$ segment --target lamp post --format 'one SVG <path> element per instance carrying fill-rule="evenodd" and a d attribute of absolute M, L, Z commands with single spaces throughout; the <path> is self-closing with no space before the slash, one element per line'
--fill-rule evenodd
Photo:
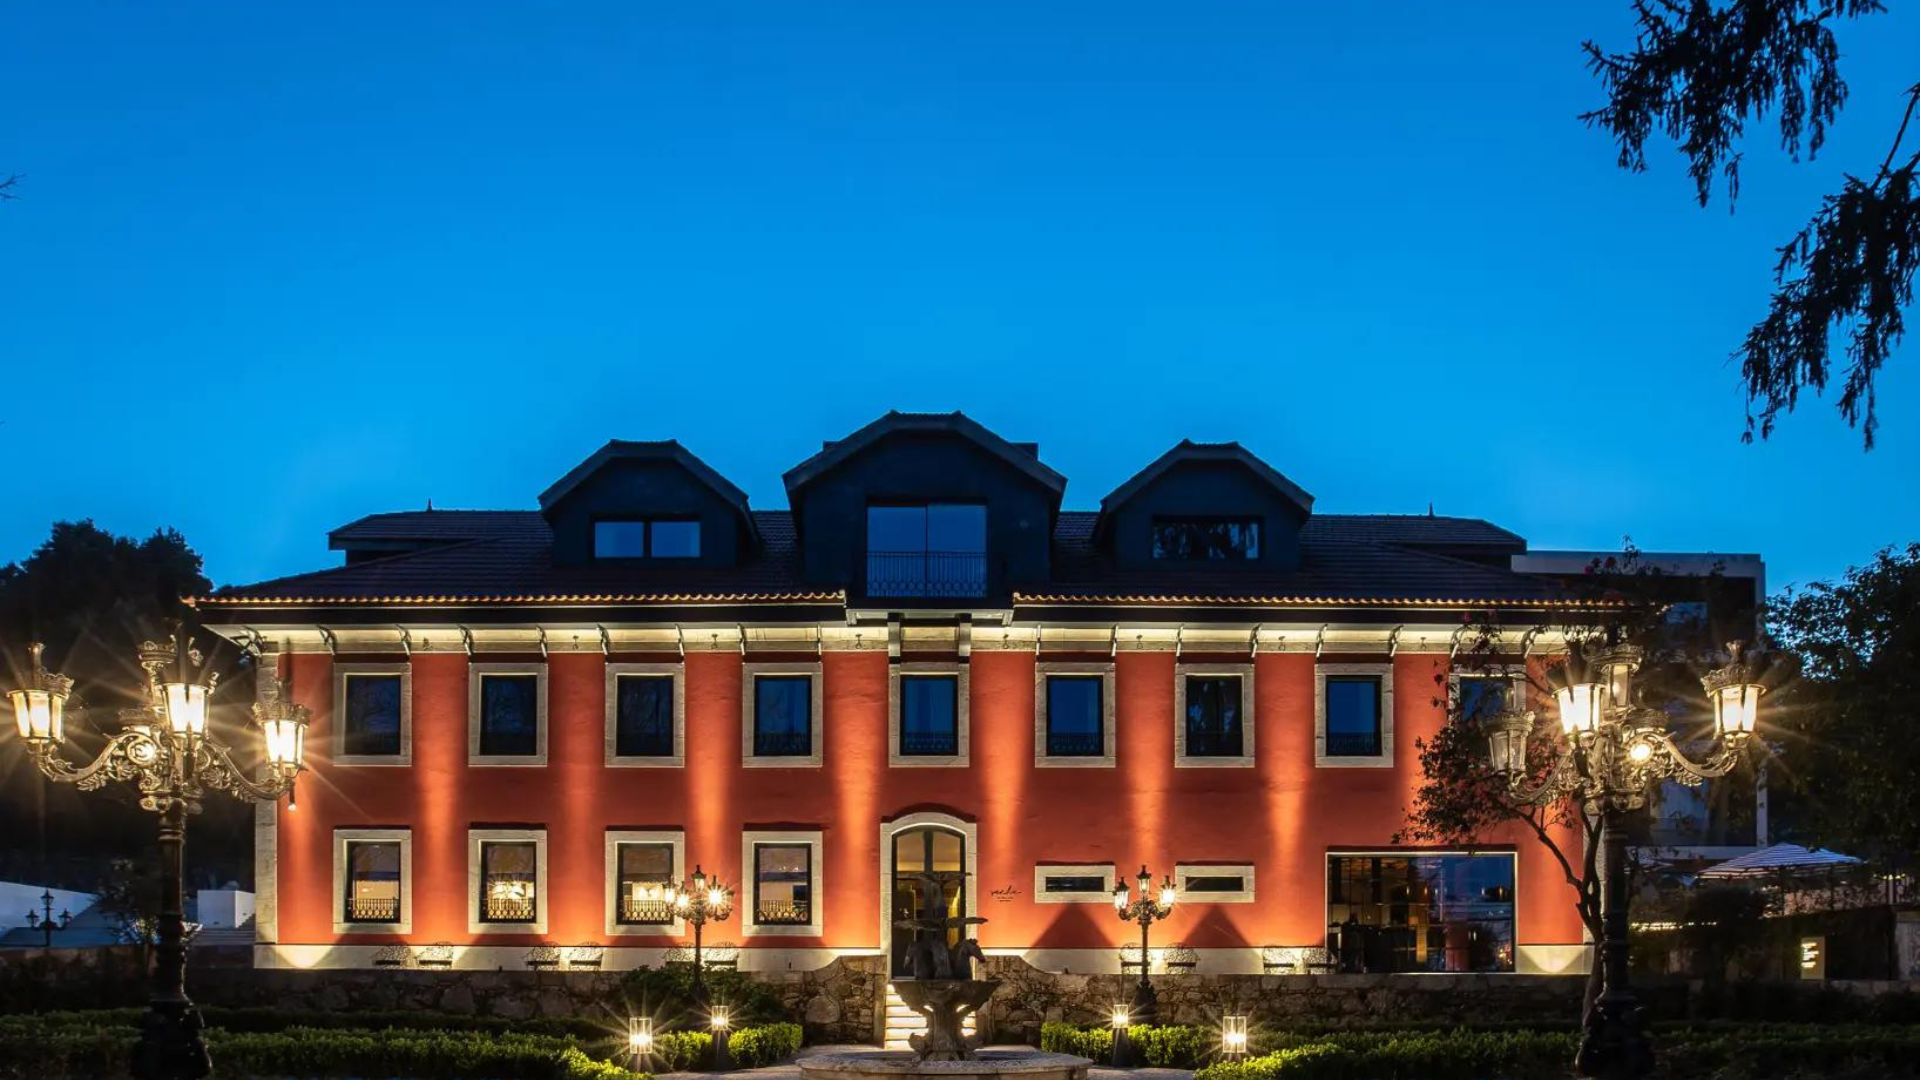
<path fill-rule="evenodd" d="M 1508 798 L 1521 805 L 1543 805 L 1567 797 L 1601 823 L 1601 950 L 1603 989 L 1586 1019 L 1575 1067 L 1582 1076 L 1613 1078 L 1645 1077 L 1654 1063 L 1643 1010 L 1631 987 L 1628 968 L 1627 814 L 1644 807 L 1651 789 L 1669 779 L 1693 786 L 1730 773 L 1744 757 L 1757 724 L 1759 699 L 1765 692 L 1760 665 L 1743 656 L 1740 642 L 1730 645 L 1730 662 L 1700 680 L 1714 708 L 1716 740 L 1703 761 L 1696 761 L 1667 733 L 1667 714 L 1635 704 L 1632 681 L 1645 656 L 1638 646 L 1615 644 L 1573 656 L 1553 692 L 1563 735 L 1537 783 L 1527 749 L 1536 714 L 1522 709 L 1509 709 L 1488 722 L 1488 750 L 1493 769 L 1506 777 Z"/>
<path fill-rule="evenodd" d="M 1164 877 L 1156 895 L 1150 874 L 1143 864 L 1137 879 L 1137 895 L 1130 897 L 1125 881 L 1117 882 L 1112 900 L 1121 921 L 1138 923 L 1141 936 L 1141 973 L 1130 1011 L 1132 1022 L 1153 1025 L 1157 1020 L 1157 999 L 1150 981 L 1151 956 L 1149 946 L 1151 925 L 1169 917 L 1178 896 L 1170 878 Z"/>
<path fill-rule="evenodd" d="M 708 989 L 704 977 L 703 944 L 703 928 L 709 922 L 723 922 L 732 914 L 733 892 L 716 879 L 708 879 L 697 864 L 693 876 L 679 888 L 669 888 L 668 898 L 677 916 L 692 926 L 694 937 L 694 996 L 696 1005 L 706 1007 L 710 1005 Z"/>
<path fill-rule="evenodd" d="M 133 1073 L 142 1080 L 198 1080 L 212 1071 L 202 1034 L 203 1023 L 184 986 L 183 847 L 188 817 L 198 812 L 207 790 L 222 790 L 244 801 L 273 801 L 290 794 L 303 763 L 304 737 L 310 714 L 305 707 L 282 700 L 279 683 L 269 672 L 260 673 L 259 699 L 251 711 L 263 739 L 266 762 L 257 779 L 233 759 L 233 751 L 207 728 L 216 676 L 202 674 L 203 656 L 189 645 L 185 631 L 176 625 L 173 642 L 142 642 L 137 656 L 146 674 L 145 705 L 121 712 L 123 727 L 88 765 L 75 766 L 62 755 L 65 712 L 74 681 L 43 667 L 41 644 L 34 644 L 28 685 L 8 693 L 20 734 L 36 767 L 49 779 L 92 792 L 112 781 L 134 783 L 142 808 L 158 814 L 158 836 L 163 879 L 149 1007 L 134 1054 Z"/>
<path fill-rule="evenodd" d="M 67 929 L 73 916 L 64 908 L 56 921 L 53 912 L 53 899 L 50 890 L 43 890 L 41 908 L 39 912 L 29 909 L 26 917 L 29 928 L 42 930 L 43 938 L 43 948 L 50 948 L 53 933 Z"/>

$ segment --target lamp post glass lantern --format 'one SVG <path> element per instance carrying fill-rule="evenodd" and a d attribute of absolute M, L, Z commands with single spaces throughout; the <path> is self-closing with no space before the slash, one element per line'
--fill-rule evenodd
<path fill-rule="evenodd" d="M 1156 894 L 1150 873 L 1143 864 L 1137 878 L 1137 890 L 1131 897 L 1124 881 L 1117 883 L 1113 895 L 1113 901 L 1116 912 L 1122 921 L 1136 923 L 1140 928 L 1140 977 L 1130 1011 L 1133 1023 L 1152 1024 L 1157 1020 L 1157 999 L 1150 980 L 1151 959 L 1150 944 L 1150 929 L 1153 924 L 1169 917 L 1177 900 L 1177 890 L 1170 878 L 1164 876 Z"/>
<path fill-rule="evenodd" d="M 51 947 L 53 934 L 68 928 L 72 918 L 69 911 L 62 909 L 57 919 L 53 913 L 54 898 L 49 890 L 43 890 L 40 911 L 29 909 L 26 915 L 27 924 L 30 929 L 39 929 L 43 936 L 43 948 Z"/>
<path fill-rule="evenodd" d="M 303 762 L 303 745 L 310 711 L 283 699 L 280 684 L 272 671 L 258 671 L 257 701 L 251 712 L 261 731 L 263 762 L 251 770 L 235 760 L 235 751 L 208 728 L 216 676 L 204 672 L 204 658 L 177 624 L 171 642 L 143 641 L 137 654 L 146 676 L 142 706 L 121 711 L 121 726 L 89 764 L 75 765 L 64 756 L 64 719 L 74 681 L 44 668 L 42 644 L 33 644 L 27 685 L 9 692 L 17 729 L 36 768 L 50 780 L 94 792 L 113 782 L 134 784 L 141 807 L 157 815 L 162 884 L 149 1006 L 131 1068 L 140 1080 L 198 1080 L 212 1071 L 202 1033 L 203 1023 L 184 986 L 183 852 L 186 826 L 208 792 L 218 790 L 243 801 L 268 802 L 291 796 Z"/>
<path fill-rule="evenodd" d="M 1616 643 L 1572 657 L 1553 691 L 1563 737 L 1537 764 L 1528 755 L 1535 717 L 1516 703 L 1486 725 L 1489 766 L 1505 778 L 1507 798 L 1521 806 L 1542 806 L 1565 798 L 1577 802 L 1582 812 L 1600 821 L 1602 992 L 1586 1017 L 1575 1069 L 1588 1077 L 1640 1077 L 1650 1072 L 1653 1062 L 1643 1009 L 1632 989 L 1628 971 L 1626 816 L 1644 807 L 1653 788 L 1670 779 L 1693 787 L 1732 772 L 1745 757 L 1758 724 L 1758 704 L 1765 691 L 1762 666 L 1744 656 L 1740 643 L 1729 646 L 1730 662 L 1700 680 L 1715 712 L 1715 740 L 1702 760 L 1696 760 L 1668 734 L 1666 714 L 1637 704 L 1633 680 L 1645 657 L 1642 649 Z"/>
<path fill-rule="evenodd" d="M 693 874 L 681 887 L 668 886 L 666 897 L 676 916 L 692 927 L 694 942 L 693 954 L 695 1003 L 700 1006 L 709 1005 L 709 991 L 706 984 L 703 954 L 703 930 L 708 922 L 724 922 L 733 912 L 733 891 L 716 879 L 709 879 L 697 864 Z"/>

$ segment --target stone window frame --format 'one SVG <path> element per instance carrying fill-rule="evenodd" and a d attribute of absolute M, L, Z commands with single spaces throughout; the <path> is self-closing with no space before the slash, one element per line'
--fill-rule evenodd
<path fill-rule="evenodd" d="M 648 924 L 623 923 L 618 919 L 619 847 L 623 844 L 670 844 L 672 851 L 672 881 L 676 884 L 686 881 L 685 830 L 642 830 L 610 829 L 605 833 L 604 848 L 606 886 L 605 891 L 605 932 L 611 936 L 644 937 L 678 937 L 685 933 L 685 921 L 676 915 L 669 923 Z"/>
<path fill-rule="evenodd" d="M 1316 664 L 1314 677 L 1315 705 L 1314 764 L 1320 768 L 1393 768 L 1395 763 L 1394 720 L 1394 665 L 1390 659 L 1374 662 Z M 1328 676 L 1377 676 L 1380 680 L 1380 715 L 1381 751 L 1378 755 L 1358 756 L 1331 756 L 1326 753 L 1327 733 L 1327 706 L 1326 683 Z"/>
<path fill-rule="evenodd" d="M 337 827 L 332 832 L 332 931 L 336 934 L 367 934 L 406 935 L 412 933 L 412 913 L 413 883 L 411 830 L 407 828 Z M 348 847 L 350 843 L 389 843 L 398 842 L 400 850 L 400 909 L 398 922 L 349 921 L 344 917 L 346 890 L 349 884 Z"/>
<path fill-rule="evenodd" d="M 1173 875 L 1179 894 L 1179 901 L 1187 903 L 1256 903 L 1256 884 L 1255 865 L 1251 863 L 1177 863 Z M 1187 884 L 1189 877 L 1236 876 L 1243 878 L 1243 887 L 1239 891 L 1194 893 L 1189 891 Z"/>
<path fill-rule="evenodd" d="M 1485 667 L 1465 669 L 1454 668 L 1447 672 L 1448 718 L 1453 719 L 1451 712 L 1453 703 L 1459 701 L 1459 684 L 1462 678 L 1483 679 L 1507 679 L 1512 685 L 1509 700 L 1510 704 L 1518 703 L 1524 709 L 1528 691 L 1527 672 L 1524 665 L 1510 664 L 1499 664 Z"/>
<path fill-rule="evenodd" d="M 1253 768 L 1256 762 L 1256 728 L 1255 666 L 1252 662 L 1229 663 L 1176 663 L 1173 701 L 1174 763 L 1176 768 Z M 1191 677 L 1230 676 L 1239 677 L 1241 691 L 1242 753 L 1235 756 L 1191 756 L 1187 754 L 1187 733 L 1186 710 L 1187 680 Z"/>
<path fill-rule="evenodd" d="M 823 766 L 824 720 L 823 663 L 817 662 L 772 662 L 746 663 L 742 665 L 742 768 L 819 768 Z M 804 675 L 810 677 L 810 754 L 806 756 L 761 756 L 754 753 L 755 716 L 757 700 L 755 679 L 764 676 L 789 676 Z"/>
<path fill-rule="evenodd" d="M 1039 904 L 1094 904 L 1111 905 L 1113 893 L 1118 880 L 1117 867 L 1112 863 L 1089 864 L 1039 863 L 1033 867 L 1033 902 Z M 1103 888 L 1099 893 L 1052 892 L 1045 887 L 1045 878 L 1054 876 L 1100 876 L 1103 881 Z"/>
<path fill-rule="evenodd" d="M 1035 667 L 1035 732 L 1034 765 L 1041 768 L 1112 768 L 1116 766 L 1117 733 L 1115 719 L 1115 665 L 1111 662 L 1039 661 Z M 1103 753 L 1097 756 L 1055 756 L 1047 753 L 1048 718 L 1048 678 L 1054 675 L 1079 676 L 1099 675 L 1101 682 L 1102 701 L 1101 705 Z"/>
<path fill-rule="evenodd" d="M 540 661 L 520 662 L 469 662 L 468 667 L 468 750 L 467 765 L 475 767 L 499 767 L 544 766 L 548 763 L 549 729 L 548 692 L 548 665 Z M 480 752 L 482 723 L 482 688 L 485 677 L 493 675 L 521 676 L 532 675 L 536 677 L 536 752 L 528 755 L 484 755 Z"/>
<path fill-rule="evenodd" d="M 391 663 L 337 662 L 332 665 L 331 752 L 333 765 L 399 767 L 411 766 L 411 666 L 409 662 Z M 346 749 L 346 683 L 350 676 L 400 676 L 400 749 L 397 755 L 347 754 Z"/>
<path fill-rule="evenodd" d="M 892 916 L 896 870 L 895 837 L 900 833 L 931 825 L 954 832 L 962 838 L 964 852 L 963 865 L 969 882 L 978 882 L 978 824 L 938 811 L 918 811 L 881 823 L 879 829 L 880 879 L 880 948 L 882 956 L 890 956 L 895 934 L 905 932 L 894 926 Z M 966 916 L 978 915 L 979 888 L 975 885 L 964 890 Z"/>
<path fill-rule="evenodd" d="M 683 768 L 685 764 L 685 669 L 682 663 L 610 663 L 606 664 L 604 695 L 605 727 L 605 764 L 609 767 L 650 767 Z M 672 733 L 674 753 L 668 755 L 619 755 L 618 750 L 618 681 L 623 676 L 671 679 L 673 699 Z"/>
<path fill-rule="evenodd" d="M 470 828 L 467 833 L 468 877 L 465 901 L 469 933 L 475 935 L 547 934 L 550 899 L 548 888 L 548 840 L 545 828 Z M 536 858 L 535 887 L 536 919 L 529 921 L 506 922 L 498 921 L 482 921 L 479 917 L 482 876 L 481 845 L 489 842 L 534 842 Z"/>
<path fill-rule="evenodd" d="M 740 911 L 742 934 L 748 937 L 821 937 L 824 933 L 824 891 L 823 831 L 818 829 L 783 829 L 779 830 L 748 830 L 741 833 L 742 875 L 739 902 L 735 905 Z M 756 910 L 757 874 L 756 846 L 761 844 L 810 846 L 809 922 L 805 924 L 762 924 L 758 922 Z"/>
<path fill-rule="evenodd" d="M 905 662 L 889 664 L 889 766 L 900 768 L 964 768 L 970 766 L 970 665 L 963 662 Z M 904 718 L 903 676 L 952 677 L 955 682 L 956 753 L 951 755 L 908 755 L 901 752 Z"/>

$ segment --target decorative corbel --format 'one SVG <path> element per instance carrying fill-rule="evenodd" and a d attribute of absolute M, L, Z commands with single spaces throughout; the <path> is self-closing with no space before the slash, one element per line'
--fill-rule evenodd
<path fill-rule="evenodd" d="M 543 662 L 550 661 L 547 632 L 543 626 L 537 626 L 538 636 L 538 643 Z"/>
<path fill-rule="evenodd" d="M 406 627 L 396 624 L 396 629 L 399 636 L 399 640 L 403 654 L 410 660 L 412 656 L 410 633 Z"/>
<path fill-rule="evenodd" d="M 1387 654 L 1390 659 L 1397 654 L 1399 637 L 1404 629 L 1404 623 L 1394 627 L 1390 632 L 1387 641 Z"/>
<path fill-rule="evenodd" d="M 463 646 L 465 653 L 470 660 L 474 654 L 474 643 L 472 634 L 469 628 L 462 624 L 458 626 L 462 638 Z"/>
<path fill-rule="evenodd" d="M 330 656 L 337 659 L 338 653 L 337 640 L 332 631 L 323 626 L 316 625 L 316 629 L 325 645 Z"/>
<path fill-rule="evenodd" d="M 1316 633 L 1314 645 L 1314 656 L 1317 661 L 1322 656 L 1325 644 L 1325 637 L 1328 624 L 1323 623 Z"/>
<path fill-rule="evenodd" d="M 600 647 L 603 653 L 603 657 L 610 658 L 611 654 L 611 647 L 610 636 L 604 624 L 596 623 L 596 628 Z"/>

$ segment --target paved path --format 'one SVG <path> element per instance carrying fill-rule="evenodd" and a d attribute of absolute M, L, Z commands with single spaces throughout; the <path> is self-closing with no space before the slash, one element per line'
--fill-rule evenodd
<path fill-rule="evenodd" d="M 1159 1068 L 1146 1068 L 1118 1070 L 1097 1063 L 1090 1071 L 1090 1080 L 1192 1080 L 1194 1073 L 1190 1070 Z M 767 1067 L 747 1070 L 737 1070 L 727 1075 L 760 1080 L 801 1080 L 802 1074 L 796 1063 L 791 1061 Z M 876 1047 L 864 1045 L 826 1045 L 805 1047 L 799 1054 L 803 1058 L 816 1054 L 829 1053 L 873 1051 Z M 715 1074 L 689 1073 L 669 1073 L 659 1075 L 680 1080 L 709 1080 Z M 1030 1049 L 1017 1046 L 997 1046 L 993 1049 Z"/>

